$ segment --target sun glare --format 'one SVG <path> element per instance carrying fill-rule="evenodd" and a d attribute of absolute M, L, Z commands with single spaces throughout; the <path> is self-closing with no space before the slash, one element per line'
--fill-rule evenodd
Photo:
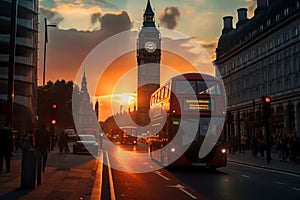
<path fill-rule="evenodd" d="M 130 98 L 129 94 L 125 94 L 127 93 L 123 94 L 122 94 L 120 98 L 120 102 L 125 103 L 123 104 L 128 104 L 130 102 Z"/>
<path fill-rule="evenodd" d="M 116 94 L 112 95 L 112 100 L 117 103 L 124 105 L 128 105 L 132 103 L 134 100 L 135 102 L 136 96 L 136 95 L 132 93 L 123 93 L 121 94 Z"/>

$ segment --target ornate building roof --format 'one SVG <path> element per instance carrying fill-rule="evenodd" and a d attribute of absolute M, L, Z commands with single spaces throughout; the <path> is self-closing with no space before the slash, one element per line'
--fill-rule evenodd
<path fill-rule="evenodd" d="M 237 47 L 267 31 L 272 27 L 275 27 L 287 18 L 289 18 L 293 15 L 299 15 L 300 6 L 298 0 L 274 0 L 270 1 L 268 6 L 259 6 L 255 11 L 255 15 L 250 19 L 242 19 L 243 21 L 239 20 L 235 29 L 232 26 L 232 17 L 230 16 L 224 17 L 224 26 L 221 37 L 220 37 L 216 51 L 217 55 L 217 60 L 225 54 L 234 48 Z M 266 2 L 266 0 L 262 0 L 258 2 Z"/>

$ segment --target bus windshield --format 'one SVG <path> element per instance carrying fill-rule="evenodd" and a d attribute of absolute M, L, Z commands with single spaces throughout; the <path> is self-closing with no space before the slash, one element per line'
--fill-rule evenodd
<path fill-rule="evenodd" d="M 191 81 L 183 80 L 178 80 L 176 81 L 175 82 L 175 93 L 178 94 L 201 94 L 220 95 L 221 93 L 220 87 L 218 83 L 219 82 L 213 81 L 195 80 L 189 80 Z"/>

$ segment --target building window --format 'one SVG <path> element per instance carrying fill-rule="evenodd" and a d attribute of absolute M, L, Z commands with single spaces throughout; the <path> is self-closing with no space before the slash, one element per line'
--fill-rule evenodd
<path fill-rule="evenodd" d="M 286 8 L 284 11 L 284 16 L 287 16 L 289 13 L 289 8 Z"/>

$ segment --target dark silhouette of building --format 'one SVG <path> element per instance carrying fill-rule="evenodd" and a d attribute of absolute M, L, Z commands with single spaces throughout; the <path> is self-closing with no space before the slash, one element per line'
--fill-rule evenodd
<path fill-rule="evenodd" d="M 215 63 L 218 68 L 217 76 L 221 76 L 224 82 L 226 90 L 229 115 L 231 117 L 227 119 L 227 129 L 237 135 L 247 135 L 250 142 L 252 136 L 261 132 L 262 128 L 262 117 L 261 98 L 266 95 L 271 97 L 272 110 L 271 121 L 272 133 L 288 134 L 297 131 L 297 135 L 300 136 L 300 0 L 257 0 L 257 7 L 252 18 L 247 18 L 247 8 L 238 9 L 238 20 L 235 29 L 232 24 L 232 17 L 228 16 L 224 17 L 224 27 L 216 51 L 216 58 Z"/>
<path fill-rule="evenodd" d="M 142 125 L 147 124 L 147 120 L 150 102 L 150 96 L 155 90 L 159 88 L 160 84 L 160 73 L 161 45 L 161 41 L 160 34 L 159 30 L 155 27 L 154 13 L 150 4 L 150 0 L 148 0 L 147 4 L 146 9 L 143 16 L 143 25 L 141 30 L 139 33 L 137 43 L 137 52 L 138 74 L 138 92 L 137 101 L 138 99 L 137 108 L 137 112 L 139 113 L 139 117 L 140 121 L 136 122 Z"/>
<path fill-rule="evenodd" d="M 12 14 L 13 0 L 1 0 L 0 3 L 0 80 L 0 126 L 6 121 L 8 112 L 7 110 L 8 104 L 8 89 L 9 69 L 12 64 L 10 61 L 11 49 L 10 38 L 14 39 L 14 34 L 16 34 L 15 41 L 15 46 L 16 44 L 14 59 L 13 63 L 15 66 L 13 77 L 14 83 L 14 93 L 12 119 L 12 126 L 17 129 L 25 131 L 30 129 L 33 123 L 35 123 L 37 119 L 36 115 L 37 105 L 37 68 L 38 20 L 38 14 L 39 0 L 19 0 L 17 6 L 17 12 Z M 17 13 L 16 24 L 16 33 L 11 33 L 11 22 Z"/>
<path fill-rule="evenodd" d="M 93 106 L 91 102 L 87 87 L 87 80 L 84 72 L 81 83 L 81 87 L 79 93 L 80 94 L 75 94 L 75 99 L 73 98 L 75 102 L 74 101 L 73 108 L 73 116 L 75 123 L 75 124 L 77 131 L 86 130 L 98 130 L 99 125 L 97 120 L 97 116 L 94 110 L 93 111 Z"/>

